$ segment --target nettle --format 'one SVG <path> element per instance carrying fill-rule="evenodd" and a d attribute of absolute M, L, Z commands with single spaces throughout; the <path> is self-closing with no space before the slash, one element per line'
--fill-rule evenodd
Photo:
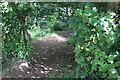
<path fill-rule="evenodd" d="M 77 64 L 75 75 L 76 78 L 115 78 L 120 75 L 120 59 L 117 57 L 120 56 L 118 49 L 117 50 L 118 46 L 116 47 L 112 47 L 120 44 L 115 44 L 119 42 L 119 35 L 120 37 L 119 31 L 120 26 L 117 24 L 115 24 L 115 19 L 113 18 L 117 15 L 113 12 L 111 12 L 109 11 L 105 13 L 98 13 L 96 7 L 95 7 L 91 4 L 87 4 L 84 9 L 85 10 L 79 9 L 77 9 L 75 14 L 74 17 L 71 18 L 69 22 L 71 28 L 72 27 L 74 31 L 74 33 L 70 39 L 71 43 L 73 43 L 75 46 L 75 60 Z"/>

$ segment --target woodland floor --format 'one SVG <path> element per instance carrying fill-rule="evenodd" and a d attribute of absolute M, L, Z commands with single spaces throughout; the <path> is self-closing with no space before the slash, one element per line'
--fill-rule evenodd
<path fill-rule="evenodd" d="M 33 49 L 33 54 L 31 54 L 27 60 L 23 60 L 19 61 L 15 64 L 13 66 L 4 76 L 3 74 L 3 78 L 45 78 L 50 77 L 47 75 L 51 75 L 53 71 L 54 73 L 57 72 L 63 71 L 61 70 L 67 65 L 71 66 L 72 68 L 74 65 L 74 60 L 73 56 L 74 56 L 72 47 L 68 46 L 67 44 L 67 40 L 68 36 L 74 31 L 69 31 L 69 30 L 67 31 L 58 31 L 54 33 L 56 34 L 50 34 L 52 35 L 48 36 L 38 39 L 32 41 L 33 46 L 34 50 Z M 27 67 L 25 63 L 27 62 L 29 67 Z M 58 78 L 58 76 L 55 77 Z"/>

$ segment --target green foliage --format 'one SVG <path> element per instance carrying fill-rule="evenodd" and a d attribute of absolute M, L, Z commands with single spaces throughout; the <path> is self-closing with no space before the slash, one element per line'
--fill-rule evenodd
<path fill-rule="evenodd" d="M 32 28 L 33 29 L 29 29 L 28 32 L 28 34 L 29 32 L 32 38 L 37 38 L 42 37 L 52 32 L 53 30 L 53 25 L 56 23 L 57 13 L 55 13 L 53 14 L 48 16 L 48 17 L 44 25 L 42 27 L 44 28 L 40 28 L 40 27 L 35 25 L 35 24 L 31 26 Z"/>
<path fill-rule="evenodd" d="M 15 59 L 25 58 L 31 53 L 32 49 L 32 47 L 30 39 L 30 34 L 33 38 L 36 37 L 40 37 L 45 35 L 48 33 L 52 32 L 53 30 L 60 29 L 64 30 L 68 23 L 69 23 L 69 28 L 74 30 L 74 34 L 70 37 L 69 43 L 70 43 L 75 46 L 75 60 L 78 65 L 77 66 L 75 71 L 71 72 L 72 73 L 71 75 L 67 74 L 62 77 L 69 78 L 67 77 L 74 78 L 72 77 L 79 78 L 101 78 L 105 77 L 110 78 L 116 78 L 119 74 L 120 76 L 120 58 L 119 60 L 120 54 L 119 46 L 120 40 L 119 41 L 120 35 L 120 25 L 116 24 L 115 23 L 114 16 L 116 16 L 116 14 L 112 12 L 100 12 L 104 9 L 98 10 L 97 10 L 95 6 L 93 4 L 89 3 L 26 3 L 28 2 L 20 3 L 22 2 L 16 3 L 9 3 L 5 2 L 7 3 L 1 3 L 2 9 L 2 33 L 3 42 L 2 53 L 3 57 L 2 59 L 3 64 L 8 64 L 5 62 L 10 62 Z M 42 18 L 45 18 L 45 23 L 42 27 L 36 25 L 38 20 L 41 19 L 42 21 Z M 59 19 L 63 21 L 63 23 L 60 23 Z M 67 22 L 68 18 L 69 20 L 67 24 Z"/>
<path fill-rule="evenodd" d="M 39 9 L 38 8 L 42 6 L 42 4 L 32 3 L 21 3 L 23 2 L 15 3 L 12 2 L 10 3 L 5 2 L 7 3 L 2 3 L 2 22 L 3 26 L 2 30 L 3 34 L 3 45 L 2 52 L 3 58 L 2 60 L 3 66 L 7 66 L 9 62 L 11 62 L 21 58 L 24 59 L 29 56 L 32 51 L 31 37 L 29 36 L 32 36 L 32 38 L 36 37 L 40 37 L 46 35 L 48 33 L 52 32 L 53 26 L 55 24 L 56 20 L 58 14 L 57 13 L 49 14 L 45 14 L 42 16 L 47 15 L 46 21 L 47 21 L 45 25 L 44 24 L 44 29 L 37 28 L 36 25 L 37 20 L 34 20 L 38 17 L 39 13 Z"/>
<path fill-rule="evenodd" d="M 65 22 L 59 21 L 57 21 L 55 25 L 53 27 L 53 31 L 60 31 L 65 30 L 69 27 L 67 27 Z"/>
<path fill-rule="evenodd" d="M 120 69 L 119 71 L 120 63 L 120 59 L 115 59 L 119 56 L 120 56 L 118 49 L 117 48 L 119 47 L 115 47 L 111 49 L 111 46 L 115 45 L 116 41 L 118 41 L 120 36 L 119 31 L 120 26 L 117 24 L 115 24 L 114 16 L 116 16 L 116 14 L 112 12 L 102 13 L 98 13 L 96 8 L 93 4 L 89 3 L 85 6 L 85 10 L 81 9 L 77 9 L 75 14 L 74 17 L 71 18 L 69 22 L 70 24 L 69 26 L 74 29 L 74 33 L 70 39 L 70 43 L 74 44 L 75 46 L 75 60 L 78 65 L 76 68 L 75 78 L 115 78 L 120 75 Z"/>
<path fill-rule="evenodd" d="M 28 32 L 31 36 L 31 38 L 34 38 L 32 39 L 42 37 L 46 35 L 47 34 L 44 29 L 41 29 L 35 26 L 34 26 L 32 29 L 28 30 Z"/>
<path fill-rule="evenodd" d="M 9 63 L 12 61 L 14 61 L 18 59 L 23 58 L 25 59 L 31 52 L 32 50 L 32 46 L 30 40 L 30 36 L 29 38 L 28 34 L 26 30 L 28 29 L 28 26 L 23 23 L 24 21 L 24 19 L 27 14 L 28 13 L 24 13 L 24 9 L 26 8 L 23 8 L 27 5 L 21 4 L 16 5 L 13 3 L 9 3 L 5 2 L 7 3 L 2 3 L 2 21 L 3 27 L 2 25 L 3 40 L 2 55 L 3 58 L 2 59 L 3 68 L 5 68 L 8 64 Z"/>
<path fill-rule="evenodd" d="M 47 26 L 46 24 L 46 29 L 48 29 L 48 33 L 49 32 L 53 31 L 53 26 L 55 25 L 58 14 L 59 13 L 54 13 L 48 17 Z"/>

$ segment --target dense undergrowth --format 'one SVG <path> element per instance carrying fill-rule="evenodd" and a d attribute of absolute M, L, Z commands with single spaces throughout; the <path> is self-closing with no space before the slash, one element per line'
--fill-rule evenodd
<path fill-rule="evenodd" d="M 70 19 L 70 28 L 71 26 L 74 30 L 75 31 L 70 40 L 73 45 L 74 43 L 75 47 L 75 60 L 77 64 L 76 70 L 75 71 L 74 78 L 118 78 L 116 77 L 120 75 L 120 60 L 118 57 L 120 56 L 119 45 L 118 46 L 116 45 L 120 43 L 119 39 L 120 35 L 120 26 L 119 24 L 115 24 L 115 20 L 114 17 L 117 16 L 114 12 L 111 12 L 109 11 L 105 13 L 103 12 L 99 13 L 96 11 L 98 11 L 96 7 L 95 6 L 91 4 L 87 4 L 86 6 L 85 4 L 85 10 L 80 9 L 76 10 L 76 13 L 73 18 Z"/>
<path fill-rule="evenodd" d="M 53 77 L 59 75 L 59 77 L 68 78 L 117 78 L 120 74 L 120 58 L 119 60 L 120 55 L 120 51 L 119 49 L 120 45 L 117 44 L 120 44 L 119 37 L 120 39 L 120 26 L 118 22 L 116 25 L 115 17 L 118 15 L 115 13 L 110 11 L 104 12 L 99 13 L 95 5 L 91 4 L 87 4 L 83 7 L 85 7 L 85 9 L 78 9 L 75 11 L 75 15 L 68 20 L 69 28 L 71 28 L 75 31 L 74 32 L 69 38 L 69 40 L 68 42 L 70 45 L 75 47 L 74 51 L 75 53 L 75 60 L 77 65 L 76 68 L 69 68 L 67 65 L 62 72 L 61 72 L 51 76 Z"/>
<path fill-rule="evenodd" d="M 47 16 L 47 21 L 43 27 L 44 28 L 42 28 L 38 26 L 33 22 L 37 22 L 33 20 L 35 19 L 32 20 L 33 17 L 37 13 L 33 13 L 35 11 L 33 10 L 30 14 L 28 13 L 24 13 L 24 10 L 29 10 L 24 8 L 31 7 L 29 8 L 34 9 L 35 8 L 34 4 L 32 7 L 32 3 L 28 3 L 22 4 L 24 3 L 18 3 L 17 5 L 14 3 L 9 3 L 5 2 L 7 3 L 2 3 L 1 8 L 2 6 L 3 11 L 1 12 L 3 13 L 2 16 L 2 30 L 3 36 L 2 34 L 3 40 L 2 38 L 3 43 L 1 44 L 3 44 L 2 51 L 2 68 L 3 66 L 2 70 L 4 70 L 8 67 L 13 63 L 14 63 L 20 59 L 25 59 L 32 53 L 33 53 L 32 49 L 33 51 L 31 40 L 35 38 L 42 37 L 46 35 L 51 33 L 52 32 L 52 28 L 56 21 L 55 22 L 57 15 L 58 14 L 54 13 L 52 15 Z M 33 15 L 31 19 L 30 17 L 29 21 L 27 17 L 31 15 L 31 14 Z"/>
<path fill-rule="evenodd" d="M 2 38 L 3 42 L 2 51 L 2 62 L 3 68 L 4 68 L 13 62 L 19 59 L 26 59 L 32 52 L 31 36 L 34 40 L 34 38 L 41 37 L 58 30 L 65 30 L 69 29 L 74 30 L 74 32 L 69 39 L 68 43 L 74 47 L 75 59 L 77 66 L 69 71 L 68 67 L 64 68 L 60 73 L 60 77 L 67 78 L 115 78 L 119 76 L 120 76 L 120 58 L 119 60 L 120 54 L 120 39 L 119 41 L 120 35 L 120 24 L 116 22 L 116 16 L 120 16 L 114 12 L 105 10 L 104 12 L 100 11 L 99 8 L 94 5 L 96 3 L 75 3 L 64 3 L 60 4 L 50 3 L 11 3 L 13 2 L 9 3 L 5 2 L 7 3 L 1 3 L 2 11 Z M 39 17 L 43 22 L 45 19 L 45 22 L 40 23 L 40 25 L 37 24 L 39 20 Z M 52 77 L 54 76 L 53 74 Z"/>

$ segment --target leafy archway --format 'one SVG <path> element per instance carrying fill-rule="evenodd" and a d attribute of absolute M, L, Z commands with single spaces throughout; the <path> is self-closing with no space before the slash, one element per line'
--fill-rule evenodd
<path fill-rule="evenodd" d="M 117 77 L 120 73 L 119 62 L 120 64 L 119 58 L 120 54 L 119 47 L 120 28 L 119 23 L 116 23 L 116 18 L 117 14 L 113 12 L 105 10 L 104 12 L 101 12 L 103 8 L 99 7 L 99 5 L 96 9 L 96 6 L 92 3 L 40 3 L 31 3 L 27 2 L 21 3 L 15 3 L 12 2 L 8 3 L 2 3 L 2 9 L 3 9 L 2 13 L 3 17 L 2 16 L 3 38 L 3 63 L 5 63 L 8 59 L 10 63 L 10 61 L 14 61 L 14 59 L 26 58 L 31 53 L 32 49 L 31 40 L 30 41 L 30 36 L 27 30 L 32 29 L 31 26 L 32 24 L 38 25 L 36 21 L 40 19 L 39 18 L 47 20 L 43 26 L 39 26 L 42 28 L 46 28 L 48 33 L 52 31 L 57 29 L 54 29 L 56 25 L 60 24 L 59 27 L 62 24 L 62 28 L 69 26 L 68 28 L 74 30 L 74 33 L 70 39 L 69 42 L 71 44 L 75 47 L 74 52 L 75 50 L 75 60 L 77 64 L 76 69 L 74 72 L 73 77 L 76 78 L 98 78 L 96 77 L 103 78 L 108 77 L 112 78 Z M 61 20 L 66 23 L 65 24 L 61 23 L 56 24 L 58 20 L 59 21 Z"/>

